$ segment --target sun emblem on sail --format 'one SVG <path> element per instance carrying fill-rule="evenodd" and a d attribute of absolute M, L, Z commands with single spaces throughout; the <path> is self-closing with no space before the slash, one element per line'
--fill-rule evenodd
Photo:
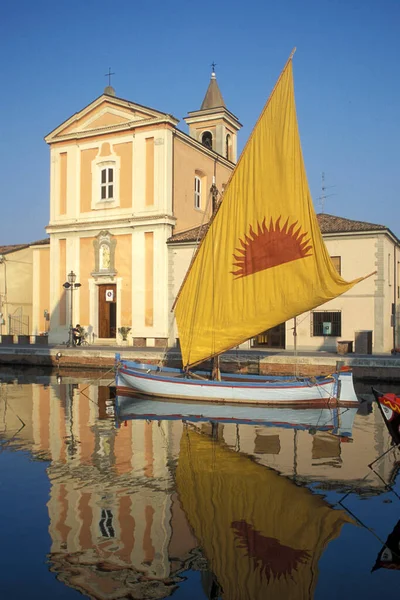
<path fill-rule="evenodd" d="M 308 232 L 302 232 L 301 226 L 297 226 L 297 220 L 289 226 L 289 218 L 281 228 L 280 224 L 281 215 L 273 224 L 272 218 L 268 228 L 264 219 L 261 224 L 257 222 L 257 232 L 250 225 L 249 234 L 245 234 L 244 238 L 240 240 L 241 247 L 237 247 L 233 255 L 234 259 L 232 274 L 239 278 L 247 276 L 263 270 L 312 255 L 312 246 Z"/>

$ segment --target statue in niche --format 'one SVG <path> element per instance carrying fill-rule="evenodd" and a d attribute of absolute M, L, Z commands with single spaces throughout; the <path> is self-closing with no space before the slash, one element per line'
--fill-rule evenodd
<path fill-rule="evenodd" d="M 99 262 L 100 270 L 109 270 L 110 268 L 110 248 L 108 244 L 103 243 L 100 247 L 100 260 Z"/>

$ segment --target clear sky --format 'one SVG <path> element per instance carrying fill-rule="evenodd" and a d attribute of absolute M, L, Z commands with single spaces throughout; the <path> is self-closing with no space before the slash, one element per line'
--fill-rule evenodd
<path fill-rule="evenodd" d="M 153 1 L 121 0 L 114 2 L 99 0 L 6 0 L 2 5 L 0 18 L 1 78 L 0 162 L 2 177 L 0 244 L 28 243 L 46 237 L 45 228 L 49 220 L 49 152 L 44 136 L 104 92 L 109 66 L 115 74 L 111 80 L 118 96 L 174 115 L 181 120 L 180 127 L 187 132 L 183 117 L 190 111 L 199 109 L 210 79 L 211 63 L 215 60 L 217 79 L 227 107 L 244 124 L 239 136 L 239 150 L 243 147 L 293 47 L 298 47 L 293 61 L 298 119 L 307 173 L 316 211 L 321 212 L 321 175 L 325 173 L 326 196 L 324 213 L 386 225 L 400 237 L 400 203 L 399 178 L 400 135 L 399 114 L 400 82 L 399 62 L 400 0 L 241 0 L 192 2 L 188 0 Z"/>

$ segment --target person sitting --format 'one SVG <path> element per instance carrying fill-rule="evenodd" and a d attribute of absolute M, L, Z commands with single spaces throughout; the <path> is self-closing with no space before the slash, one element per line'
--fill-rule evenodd
<path fill-rule="evenodd" d="M 82 340 L 83 336 L 84 329 L 79 325 L 81 324 L 77 324 L 73 330 L 73 340 L 75 345 L 81 345 Z"/>

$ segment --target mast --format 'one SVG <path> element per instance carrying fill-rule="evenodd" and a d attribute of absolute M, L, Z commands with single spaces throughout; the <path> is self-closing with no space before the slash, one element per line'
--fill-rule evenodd
<path fill-rule="evenodd" d="M 218 204 L 218 196 L 219 192 L 216 183 L 216 163 L 214 163 L 214 172 L 212 185 L 210 190 L 212 197 L 212 216 L 214 216 L 217 210 Z M 212 358 L 212 367 L 211 376 L 212 380 L 221 381 L 220 364 L 220 357 L 218 353 L 217 355 Z"/>

